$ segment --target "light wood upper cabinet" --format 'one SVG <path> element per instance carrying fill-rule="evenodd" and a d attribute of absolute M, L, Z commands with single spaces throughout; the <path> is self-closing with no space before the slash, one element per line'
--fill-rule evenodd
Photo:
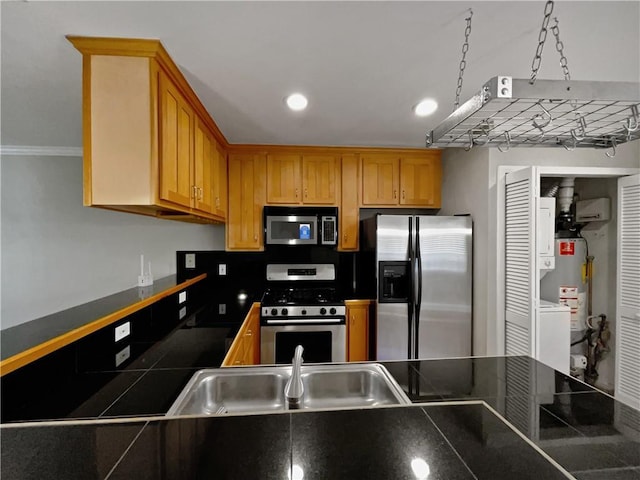
<path fill-rule="evenodd" d="M 328 154 L 313 154 L 271 153 L 267 156 L 267 204 L 278 204 L 297 205 L 301 204 L 338 205 L 339 177 L 339 156 Z"/>
<path fill-rule="evenodd" d="M 192 192 L 195 204 L 194 207 L 201 211 L 213 214 L 217 213 L 215 209 L 213 188 L 214 178 L 217 174 L 214 169 L 217 167 L 216 159 L 217 155 L 217 146 L 215 140 L 205 125 L 203 125 L 199 118 L 196 118 L 194 149 L 194 180 Z"/>
<path fill-rule="evenodd" d="M 217 223 L 224 221 L 226 198 L 216 206 L 216 187 L 226 192 L 226 167 L 223 181 L 219 176 L 222 170 L 216 160 L 219 144 L 227 142 L 159 41 L 114 38 L 67 37 L 83 55 L 83 143 L 84 205 L 194 222 Z"/>
<path fill-rule="evenodd" d="M 362 156 L 362 205 L 394 205 L 398 204 L 399 169 L 399 156 L 392 154 L 371 154 Z"/>
<path fill-rule="evenodd" d="M 359 194 L 360 190 L 359 159 L 357 155 L 352 154 L 350 155 L 343 155 L 341 169 L 342 173 L 341 192 L 341 203 L 339 211 L 339 235 L 340 233 L 339 246 L 339 250 L 358 250 L 359 218 Z"/>
<path fill-rule="evenodd" d="M 263 243 L 262 208 L 266 200 L 266 159 L 264 155 L 254 154 L 242 154 L 230 153 L 228 163 L 228 173 L 229 177 L 228 190 L 228 210 L 226 232 L 227 250 L 263 250 Z"/>
<path fill-rule="evenodd" d="M 441 201 L 440 195 L 441 189 L 441 171 L 440 158 L 431 156 L 427 157 L 423 156 L 415 157 L 406 156 L 400 159 L 400 205 L 406 205 L 432 207 L 440 207 Z"/>
<path fill-rule="evenodd" d="M 402 152 L 395 154 L 375 154 L 362 156 L 362 206 L 407 206 L 427 208 L 439 208 L 441 203 L 441 174 L 440 151 L 426 151 L 419 154 L 409 154 Z"/>
<path fill-rule="evenodd" d="M 339 165 L 337 157 L 332 155 L 304 155 L 302 158 L 302 175 L 303 203 L 334 205 L 337 203 L 337 173 L 339 169 Z"/>
<path fill-rule="evenodd" d="M 194 120 L 194 113 L 184 97 L 163 72 L 159 72 L 160 120 L 159 135 L 161 139 L 160 160 L 160 198 L 164 200 L 188 207 L 192 207 L 192 199 L 195 199 L 194 190 L 193 150 Z"/>
<path fill-rule="evenodd" d="M 301 187 L 300 168 L 301 156 L 293 154 L 268 154 L 267 159 L 267 203 L 274 204 L 291 204 L 300 203 L 301 199 Z"/>
<path fill-rule="evenodd" d="M 194 156 L 194 184 L 193 188 L 194 206 L 197 210 L 211 214 L 221 218 L 226 218 L 227 198 L 227 165 L 226 154 L 206 125 L 196 116 Z"/>
<path fill-rule="evenodd" d="M 227 214 L 228 186 L 227 153 L 220 144 L 216 143 L 214 151 L 213 184 L 213 190 L 214 212 L 219 218 L 226 218 Z"/>

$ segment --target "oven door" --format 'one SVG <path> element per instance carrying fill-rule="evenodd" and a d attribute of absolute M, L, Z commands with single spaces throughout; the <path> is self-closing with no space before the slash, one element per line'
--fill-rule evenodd
<path fill-rule="evenodd" d="M 294 215 L 280 215 L 282 216 L 267 215 L 265 219 L 266 225 L 266 244 L 281 245 L 318 245 L 318 217 L 311 215 L 304 216 Z"/>
<path fill-rule="evenodd" d="M 260 331 L 261 337 L 261 364 L 291 364 L 296 345 L 304 346 L 304 363 L 346 362 L 346 324 L 341 324 L 313 325 L 292 325 L 262 326 Z"/>

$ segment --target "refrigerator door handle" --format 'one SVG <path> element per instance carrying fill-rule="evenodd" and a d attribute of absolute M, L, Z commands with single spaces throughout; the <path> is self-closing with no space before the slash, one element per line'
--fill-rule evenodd
<path fill-rule="evenodd" d="M 415 228 L 415 259 L 416 267 L 413 271 L 416 278 L 416 284 L 417 288 L 414 291 L 414 302 L 415 300 L 414 309 L 414 348 L 415 354 L 414 358 L 418 359 L 419 353 L 419 336 L 420 314 L 422 295 L 422 262 L 420 244 L 420 238 L 419 234 L 420 230 L 419 217 L 416 217 Z"/>
<path fill-rule="evenodd" d="M 408 331 L 407 358 L 410 359 L 414 358 L 414 313 L 415 303 L 414 280 L 414 270 L 415 258 L 414 253 L 415 253 L 413 240 L 413 217 L 409 216 L 408 220 L 409 234 L 409 243 L 408 247 L 409 255 L 409 269 L 410 275 L 409 280 L 411 283 L 409 290 L 410 294 L 410 298 L 408 300 L 408 305 L 407 325 Z"/>

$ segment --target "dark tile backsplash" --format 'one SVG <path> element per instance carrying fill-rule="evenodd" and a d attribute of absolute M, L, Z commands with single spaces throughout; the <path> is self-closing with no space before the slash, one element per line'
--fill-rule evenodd
<path fill-rule="evenodd" d="M 359 297 L 359 291 L 356 287 L 357 277 L 358 253 L 346 252 L 340 252 L 324 247 L 281 247 L 262 252 L 191 251 L 177 251 L 177 274 L 179 282 L 204 272 L 208 274 L 208 283 L 209 295 L 220 295 L 226 298 L 234 298 L 240 293 L 245 293 L 254 301 L 260 301 L 262 294 L 267 287 L 266 277 L 266 265 L 272 263 L 334 263 L 337 267 L 337 280 L 336 287 L 344 298 L 369 298 L 368 296 Z M 185 256 L 188 252 L 196 255 L 195 268 L 185 268 Z M 226 268 L 226 276 L 219 275 L 219 264 L 224 264 Z"/>

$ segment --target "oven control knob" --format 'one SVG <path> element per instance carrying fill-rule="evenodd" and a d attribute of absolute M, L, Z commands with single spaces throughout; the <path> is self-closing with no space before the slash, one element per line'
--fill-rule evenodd
<path fill-rule="evenodd" d="M 334 308 L 330 308 L 329 312 L 331 315 L 335 315 L 336 313 L 336 309 Z"/>
<path fill-rule="evenodd" d="M 288 313 L 288 312 L 287 308 L 283 308 L 281 311 L 282 316 L 283 315 L 287 315 Z"/>
<path fill-rule="evenodd" d="M 277 316 L 277 310 L 276 308 L 272 308 L 271 311 L 271 315 L 275 316 L 276 314 Z"/>
<path fill-rule="evenodd" d="M 301 313 L 302 315 L 306 315 L 307 313 L 306 309 L 303 309 L 302 311 L 301 309 Z"/>
<path fill-rule="evenodd" d="M 327 312 L 325 308 L 324 307 L 320 309 L 320 313 L 321 315 L 325 315 Z"/>

